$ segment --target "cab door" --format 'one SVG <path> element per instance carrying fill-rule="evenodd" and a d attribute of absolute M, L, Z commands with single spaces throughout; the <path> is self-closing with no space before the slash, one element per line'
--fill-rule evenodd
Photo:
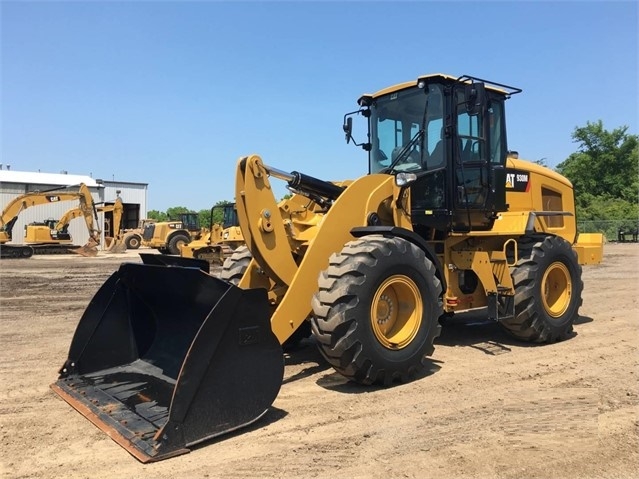
<path fill-rule="evenodd" d="M 496 98 L 490 98 L 489 93 L 484 90 L 483 84 L 474 83 L 472 89 L 467 83 L 455 86 L 453 97 L 454 137 L 452 147 L 453 181 L 454 229 L 466 231 L 491 228 L 497 212 L 505 209 L 504 175 L 505 153 L 505 136 L 503 128 L 503 102 Z"/>

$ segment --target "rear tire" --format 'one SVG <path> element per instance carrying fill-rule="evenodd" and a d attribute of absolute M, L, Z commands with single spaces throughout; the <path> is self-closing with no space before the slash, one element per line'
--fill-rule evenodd
<path fill-rule="evenodd" d="M 190 238 L 187 236 L 182 234 L 178 234 L 170 238 L 168 245 L 168 250 L 169 254 L 174 255 L 180 255 L 181 247 L 190 243 Z"/>
<path fill-rule="evenodd" d="M 370 236 L 347 243 L 340 253 L 331 256 L 329 267 L 320 275 L 318 292 L 312 302 L 314 315 L 311 319 L 312 332 L 324 357 L 342 375 L 361 384 L 379 383 L 388 386 L 394 381 L 407 382 L 425 369 L 426 358 L 434 352 L 433 342 L 441 330 L 438 319 L 442 313 L 442 287 L 434 265 L 419 247 L 401 238 L 390 238 L 379 235 Z"/>
<path fill-rule="evenodd" d="M 564 340 L 571 336 L 574 322 L 578 315 L 578 310 L 582 303 L 583 282 L 581 278 L 582 269 L 578 262 L 576 253 L 568 242 L 559 237 L 547 237 L 532 246 L 528 252 L 524 252 L 515 266 L 511 268 L 515 290 L 515 317 L 500 321 L 501 326 L 510 334 L 520 340 L 542 343 L 549 343 Z"/>
<path fill-rule="evenodd" d="M 136 250 L 134 249 L 139 249 L 139 248 L 141 244 L 141 239 L 142 238 L 137 235 L 134 234 L 129 236 L 125 239 L 125 244 L 127 249 Z"/>

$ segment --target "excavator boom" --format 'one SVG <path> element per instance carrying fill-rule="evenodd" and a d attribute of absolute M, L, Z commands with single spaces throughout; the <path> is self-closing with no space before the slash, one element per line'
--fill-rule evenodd
<path fill-rule="evenodd" d="M 97 207 L 97 211 L 106 213 L 111 212 L 112 216 L 111 232 L 112 236 L 110 239 L 110 244 L 107 245 L 106 250 L 109 253 L 121 253 L 126 250 L 126 246 L 122 232 L 122 219 L 124 212 L 124 206 L 120 197 L 118 197 L 112 205 L 106 205 Z"/>

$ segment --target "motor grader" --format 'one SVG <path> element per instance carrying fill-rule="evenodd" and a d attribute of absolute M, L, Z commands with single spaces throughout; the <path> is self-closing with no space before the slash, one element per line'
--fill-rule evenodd
<path fill-rule="evenodd" d="M 141 255 L 143 262 L 124 264 L 101 286 L 80 320 L 59 378 L 51 388 L 141 461 L 155 461 L 187 452 L 192 445 L 252 423 L 266 413 L 279 392 L 284 370 L 282 345 L 309 326 L 319 350 L 336 371 L 356 383 L 389 385 L 426 376 L 442 318 L 469 310 L 486 315 L 519 340 L 543 344 L 569 338 L 582 301 L 582 265 L 602 261 L 603 235 L 577 233 L 573 187 L 568 180 L 547 168 L 522 160 L 507 149 L 504 102 L 520 89 L 471 77 L 432 74 L 360 97 L 358 110 L 344 116 L 345 137 L 369 153 L 369 174 L 354 180 L 326 181 L 295 171 L 286 172 L 265 164 L 257 154 L 238 159 L 236 179 L 237 213 L 246 245 L 225 262 L 220 279 L 182 257 L 164 265 L 155 255 Z M 367 140 L 358 144 L 353 137 L 354 116 L 367 120 Z M 274 195 L 272 181 L 283 180 L 293 195 L 277 203 Z"/>

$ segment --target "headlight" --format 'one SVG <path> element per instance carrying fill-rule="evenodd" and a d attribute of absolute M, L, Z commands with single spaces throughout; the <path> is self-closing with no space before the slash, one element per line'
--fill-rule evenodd
<path fill-rule="evenodd" d="M 414 173 L 400 172 L 395 175 L 395 182 L 396 186 L 402 187 L 407 185 L 417 180 L 417 175 Z"/>

